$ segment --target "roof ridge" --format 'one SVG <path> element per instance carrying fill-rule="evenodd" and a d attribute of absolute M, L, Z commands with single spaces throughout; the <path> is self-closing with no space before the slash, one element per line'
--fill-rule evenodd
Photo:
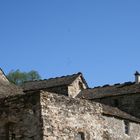
<path fill-rule="evenodd" d="M 88 89 L 103 88 L 110 87 L 123 86 L 128 85 L 132 85 L 136 82 L 130 81 L 126 82 L 120 83 L 109 84 L 105 84 L 100 86 L 97 86 L 89 88 Z"/>

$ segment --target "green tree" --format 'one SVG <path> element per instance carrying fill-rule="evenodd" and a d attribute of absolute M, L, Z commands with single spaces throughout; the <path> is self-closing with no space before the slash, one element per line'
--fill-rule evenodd
<path fill-rule="evenodd" d="M 22 72 L 18 69 L 19 70 L 11 70 L 7 75 L 8 80 L 13 83 L 17 85 L 20 85 L 26 81 L 32 81 L 41 79 L 41 77 L 37 71 L 33 70 L 32 70 L 28 72 Z"/>

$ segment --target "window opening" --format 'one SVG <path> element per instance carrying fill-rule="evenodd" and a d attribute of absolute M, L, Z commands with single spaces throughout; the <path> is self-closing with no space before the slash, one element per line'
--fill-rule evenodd
<path fill-rule="evenodd" d="M 84 88 L 82 82 L 79 81 L 79 87 L 82 91 Z"/>
<path fill-rule="evenodd" d="M 76 136 L 75 140 L 85 140 L 85 136 L 83 132 L 78 132 L 78 134 Z"/>
<path fill-rule="evenodd" d="M 119 105 L 119 103 L 117 99 L 114 99 L 114 107 L 118 107 Z"/>
<path fill-rule="evenodd" d="M 14 132 L 14 123 L 9 122 L 9 124 L 8 122 L 5 126 L 5 131 L 6 129 L 5 133 L 6 131 L 6 140 L 16 140 L 16 136 Z"/>
<path fill-rule="evenodd" d="M 130 124 L 128 120 L 124 120 L 124 128 L 125 134 L 129 135 L 129 130 Z"/>

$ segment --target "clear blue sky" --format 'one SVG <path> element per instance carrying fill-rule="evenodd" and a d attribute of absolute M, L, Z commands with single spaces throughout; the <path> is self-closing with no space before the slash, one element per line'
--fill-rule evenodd
<path fill-rule="evenodd" d="M 38 71 L 43 78 L 53 77 L 70 74 L 81 71 L 85 77 L 90 86 L 94 86 L 135 80 L 133 74 L 136 70 L 140 70 L 140 1 L 138 0 L 37 0 L 0 0 L 0 66 L 6 73 L 13 69 L 19 69 L 23 71 L 28 71 L 33 69 Z"/>

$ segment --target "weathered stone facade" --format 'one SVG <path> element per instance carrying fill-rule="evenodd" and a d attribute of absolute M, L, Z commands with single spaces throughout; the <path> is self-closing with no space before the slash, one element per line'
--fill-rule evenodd
<path fill-rule="evenodd" d="M 13 97 L 8 98 L 0 99 L 0 140 L 41 140 L 42 138 L 42 126 L 43 126 L 41 117 L 40 100 L 40 95 L 35 93 L 34 94 L 34 95 L 29 94 L 27 95 L 17 95 Z"/>
<path fill-rule="evenodd" d="M 134 83 L 128 86 L 125 85 L 108 87 L 93 89 L 88 89 L 88 86 L 81 73 L 76 74 L 62 77 L 58 78 L 53 78 L 46 80 L 28 82 L 23 85 L 22 89 L 10 83 L 6 78 L 3 72 L 1 70 L 0 77 L 0 140 L 140 140 L 140 121 L 139 117 L 140 113 L 139 107 L 140 91 L 139 84 L 135 85 Z"/>
<path fill-rule="evenodd" d="M 124 122 L 125 118 L 121 117 L 119 118 L 114 114 L 104 114 L 103 106 L 100 104 L 95 102 L 91 102 L 84 100 L 74 99 L 63 96 L 58 96 L 58 95 L 42 91 L 41 94 L 41 103 L 43 123 L 44 131 L 43 135 L 44 140 L 76 140 L 76 138 L 79 133 L 83 133 L 84 135 L 84 139 L 87 140 L 133 140 L 140 139 L 140 137 L 139 133 L 140 127 L 139 122 L 134 122 L 134 120 L 129 119 L 130 127 L 129 134 L 125 134 Z M 81 140 L 83 139 L 78 138 L 77 139 L 77 140 Z"/>
<path fill-rule="evenodd" d="M 130 94 L 121 96 L 121 95 L 119 96 L 107 97 L 99 99 L 98 99 L 93 100 L 107 105 L 108 105 L 119 108 L 120 109 L 136 117 L 140 118 L 140 93 L 136 93 L 138 94 Z"/>
<path fill-rule="evenodd" d="M 102 125 L 103 121 L 103 120 L 100 113 L 101 112 L 101 108 L 99 104 L 97 103 L 93 103 L 93 105 L 89 103 L 86 101 L 82 101 L 62 96 L 60 96 L 46 92 L 42 92 L 41 95 L 41 100 L 42 112 L 44 128 L 44 140 L 75 140 L 76 137 L 79 131 L 80 132 L 84 133 L 85 140 L 86 139 L 95 139 L 93 138 L 101 139 L 101 135 L 103 127 Z"/>
<path fill-rule="evenodd" d="M 107 140 L 138 140 L 140 139 L 139 130 L 140 132 L 140 127 L 139 123 L 129 122 L 129 129 L 128 127 L 129 134 L 126 134 L 125 131 L 125 127 L 124 120 L 122 119 L 118 119 L 114 117 L 104 116 L 103 115 L 104 119 L 104 123 L 105 121 L 104 125 L 106 126 L 106 130 L 104 130 L 103 139 L 104 140 L 104 139 Z"/>
<path fill-rule="evenodd" d="M 77 96 L 80 92 L 81 90 L 82 92 L 82 90 L 87 88 L 86 84 L 82 81 L 82 77 L 80 76 L 78 76 L 68 87 L 68 89 L 69 97 L 73 97 L 73 98 Z"/>
<path fill-rule="evenodd" d="M 104 112 L 104 105 L 94 102 L 90 102 L 86 100 L 75 99 L 53 93 L 42 91 L 38 92 L 24 95 L 17 95 L 13 97 L 2 99 L 0 101 L 0 140 L 7 140 L 13 137 L 17 140 L 82 140 L 80 135 L 84 135 L 83 136 L 85 140 L 128 140 L 139 139 L 140 137 L 139 132 L 140 128 L 139 121 L 134 118 L 128 117 L 128 118 L 124 115 L 119 117 L 115 114 L 111 113 L 111 114 Z M 130 126 L 129 135 L 125 134 L 124 125 L 124 120 L 129 120 Z"/>

